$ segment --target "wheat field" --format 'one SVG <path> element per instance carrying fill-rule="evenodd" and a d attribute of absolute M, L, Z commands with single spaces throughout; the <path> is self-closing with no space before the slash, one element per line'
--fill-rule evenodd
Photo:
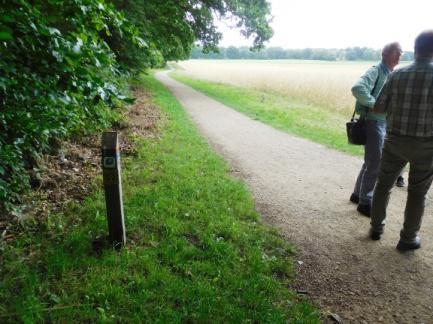
<path fill-rule="evenodd" d="M 376 62 L 335 62 L 313 61 L 281 60 L 264 61 L 256 60 L 190 60 L 177 63 L 182 74 L 194 78 L 211 81 L 226 83 L 280 94 L 288 97 L 288 100 L 293 99 L 309 104 L 319 106 L 336 113 L 348 116 L 352 113 L 355 101 L 350 90 L 355 81 L 371 66 Z"/>

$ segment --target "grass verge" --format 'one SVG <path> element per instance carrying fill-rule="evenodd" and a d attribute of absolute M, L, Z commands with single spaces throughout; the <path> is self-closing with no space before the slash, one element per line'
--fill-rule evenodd
<path fill-rule="evenodd" d="M 192 322 L 224 322 L 319 323 L 319 313 L 307 301 L 293 293 L 289 288 L 294 274 L 292 258 L 293 248 L 283 241 L 276 232 L 261 225 L 250 195 L 243 184 L 229 177 L 227 167 L 220 157 L 213 153 L 191 124 L 177 101 L 165 88 L 150 76 L 145 76 L 140 82 L 143 87 L 153 93 L 153 102 L 161 108 L 165 117 L 160 127 L 160 137 L 156 139 L 137 139 L 137 156 L 124 159 L 123 170 L 124 197 L 128 245 L 118 253 L 108 249 L 96 254 L 91 241 L 106 234 L 105 204 L 102 190 L 96 189 L 93 195 L 80 205 L 71 205 L 65 214 L 51 216 L 42 224 L 27 222 L 25 231 L 10 245 L 0 245 L 0 322 L 160 322 L 169 323 Z"/>
<path fill-rule="evenodd" d="M 191 78 L 184 75 L 180 72 L 172 72 L 171 76 L 177 80 L 190 86 L 234 109 L 245 114 L 254 119 L 259 120 L 276 128 L 313 141 L 324 145 L 330 148 L 358 156 L 363 154 L 363 148 L 360 146 L 354 146 L 347 143 L 345 124 L 348 120 L 340 115 L 328 111 L 324 108 L 303 103 L 298 100 L 286 97 L 280 94 L 267 92 L 248 88 L 238 87 L 226 84 L 201 80 Z"/>

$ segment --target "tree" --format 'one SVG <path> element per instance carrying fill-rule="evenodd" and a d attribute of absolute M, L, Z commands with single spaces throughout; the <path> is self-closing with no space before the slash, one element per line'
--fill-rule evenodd
<path fill-rule="evenodd" d="M 154 52 L 132 52 L 118 46 L 117 40 L 113 39 L 108 41 L 121 62 L 125 62 L 129 66 L 131 61 L 135 63 L 148 62 L 152 65 L 151 54 L 159 53 L 163 61 L 189 58 L 194 43 L 198 42 L 205 53 L 218 51 L 218 44 L 222 36 L 215 26 L 215 18 L 225 18 L 231 20 L 236 28 L 240 28 L 241 34 L 253 40 L 252 49 L 259 49 L 263 47 L 264 42 L 270 39 L 273 33 L 269 25 L 270 17 L 270 4 L 265 0 L 132 0 L 115 0 L 114 3 L 117 8 L 125 13 L 126 17 L 139 29 L 141 37 Z"/>
<path fill-rule="evenodd" d="M 271 47 L 267 49 L 267 58 L 270 59 L 283 59 L 287 58 L 287 54 L 285 50 L 283 48 L 279 47 Z"/>
<path fill-rule="evenodd" d="M 229 59 L 239 59 L 240 57 L 238 48 L 234 47 L 235 46 L 231 46 L 227 48 L 226 53 L 226 57 Z"/>
<path fill-rule="evenodd" d="M 293 59 L 314 60 L 337 61 L 351 60 L 352 61 L 377 61 L 381 59 L 381 51 L 376 49 L 363 47 L 358 47 L 342 49 L 311 48 L 301 49 L 285 49 L 278 47 L 274 47 L 266 48 L 260 51 L 252 51 L 247 47 L 234 47 L 232 46 L 228 48 L 219 48 L 219 53 L 203 53 L 203 49 L 199 47 L 194 48 L 191 57 L 195 59 L 252 59 Z M 413 60 L 413 52 L 405 52 L 402 56 L 401 61 L 408 61 Z"/>

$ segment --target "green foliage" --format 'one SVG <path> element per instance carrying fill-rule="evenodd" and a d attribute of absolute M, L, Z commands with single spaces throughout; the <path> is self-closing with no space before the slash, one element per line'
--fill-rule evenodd
<path fill-rule="evenodd" d="M 268 2 L 264 0 L 171 0 L 162 1 L 158 0 L 114 0 L 114 3 L 139 30 L 141 36 L 149 46 L 147 51 L 130 50 L 129 47 L 121 47 L 116 35 L 108 41 L 121 62 L 125 65 L 129 66 L 133 65 L 137 69 L 141 68 L 147 64 L 154 67 L 163 64 L 169 60 L 187 59 L 190 55 L 193 43 L 197 41 L 202 45 L 204 52 L 217 51 L 217 45 L 222 35 L 218 32 L 214 23 L 214 16 L 225 18 L 231 18 L 244 36 L 253 38 L 253 49 L 263 48 L 263 43 L 271 37 L 273 32 L 269 25 L 270 17 L 270 8 Z"/>
<path fill-rule="evenodd" d="M 162 66 L 168 60 L 187 58 L 195 41 L 199 41 L 206 51 L 214 49 L 221 37 L 214 26 L 214 15 L 235 17 L 237 25 L 246 37 L 253 37 L 253 46 L 259 48 L 272 34 L 269 24 L 269 4 L 264 0 L 249 1 L 245 0 L 170 0 L 166 1 L 154 0 L 113 0 L 112 3 L 105 0 L 0 0 L 0 206 L 5 205 L 8 209 L 20 200 L 17 194 L 29 185 L 28 171 L 35 167 L 41 153 L 49 150 L 52 139 L 61 139 L 76 134 L 81 134 L 108 126 L 112 117 L 111 109 L 120 101 L 127 99 L 122 88 L 122 79 L 131 72 L 136 73 L 148 67 Z"/>
<path fill-rule="evenodd" d="M 0 13 L 0 26 L 2 40 L 0 47 L 0 200 L 6 201 L 6 206 L 19 201 L 17 194 L 28 185 L 28 179 L 25 170 L 31 169 L 36 165 L 40 153 L 48 150 L 52 140 L 90 131 L 99 128 L 108 126 L 111 116 L 109 109 L 125 98 L 122 93 L 121 84 L 114 54 L 100 36 L 110 33 L 110 29 L 115 29 L 124 34 L 131 43 L 135 42 L 133 28 L 127 25 L 121 14 L 102 1 L 90 0 L 60 0 L 40 1 L 10 0 L 2 2 Z"/>

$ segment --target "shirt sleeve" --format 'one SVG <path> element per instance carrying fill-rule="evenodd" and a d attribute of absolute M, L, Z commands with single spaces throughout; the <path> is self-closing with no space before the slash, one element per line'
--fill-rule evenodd
<path fill-rule="evenodd" d="M 379 76 L 379 72 L 377 67 L 370 67 L 366 72 L 354 85 L 351 90 L 355 98 L 364 106 L 371 108 L 375 105 L 376 100 L 371 93 L 376 83 L 376 81 Z"/>

